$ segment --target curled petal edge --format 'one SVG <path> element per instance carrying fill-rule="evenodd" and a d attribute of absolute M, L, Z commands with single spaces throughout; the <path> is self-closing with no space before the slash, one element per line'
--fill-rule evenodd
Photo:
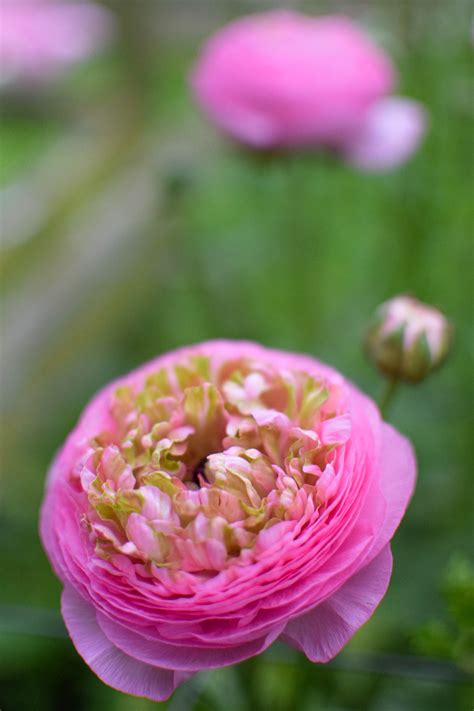
<path fill-rule="evenodd" d="M 71 586 L 66 586 L 62 594 L 61 609 L 70 636 L 78 652 L 94 672 L 104 683 L 121 692 L 160 701 L 168 699 L 178 685 L 190 677 L 190 673 L 164 669 L 145 664 L 125 654 L 111 643 L 101 629 L 97 622 L 95 610 Z"/>
<path fill-rule="evenodd" d="M 392 569 L 392 557 L 389 544 L 371 562 L 354 576 L 329 598 L 309 612 L 289 622 L 280 640 L 283 641 L 303 652 L 313 662 L 325 663 L 337 655 L 354 634 L 370 617 L 384 596 L 388 587 Z"/>

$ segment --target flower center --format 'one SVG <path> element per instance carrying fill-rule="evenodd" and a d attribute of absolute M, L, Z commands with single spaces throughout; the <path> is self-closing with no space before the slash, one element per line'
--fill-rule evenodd
<path fill-rule="evenodd" d="M 200 576 L 210 576 L 231 565 L 247 563 L 261 548 L 264 533 L 280 522 L 293 522 L 323 510 L 337 490 L 338 482 L 333 464 L 339 448 L 349 437 L 351 423 L 338 388 L 304 372 L 279 369 L 268 363 L 243 358 L 214 366 L 209 359 L 199 355 L 149 375 L 141 390 L 128 386 L 118 387 L 109 405 L 114 427 L 97 435 L 72 473 L 88 497 L 84 520 L 99 555 L 114 561 L 125 555 L 143 575 L 160 575 L 164 569 Z"/>
<path fill-rule="evenodd" d="M 202 480 L 206 481 L 205 469 L 207 462 L 208 458 L 207 456 L 202 458 L 200 462 L 195 466 L 192 476 L 192 482 L 200 487 Z"/>

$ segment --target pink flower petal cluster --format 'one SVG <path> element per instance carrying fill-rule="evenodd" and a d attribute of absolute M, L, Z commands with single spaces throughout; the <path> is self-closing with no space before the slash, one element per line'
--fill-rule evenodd
<path fill-rule="evenodd" d="M 89 56 L 105 42 L 111 32 L 111 17 L 105 9 L 84 0 L 65 2 L 58 0 L 2 0 L 0 8 L 0 66 L 2 83 L 13 81 L 33 82 L 53 77 L 72 64 Z"/>
<path fill-rule="evenodd" d="M 348 161 L 365 170 L 389 170 L 402 162 L 415 150 L 425 131 L 426 114 L 421 105 L 414 101 L 391 96 L 395 80 L 395 71 L 388 56 L 350 19 L 342 16 L 311 17 L 288 11 L 275 11 L 238 19 L 216 33 L 206 44 L 193 72 L 192 85 L 199 104 L 218 126 L 237 140 L 257 149 L 324 147 L 341 152 Z"/>
<path fill-rule="evenodd" d="M 64 584 L 62 611 L 69 633 L 79 653 L 102 680 L 118 690 L 156 700 L 166 699 L 181 682 L 200 670 L 228 665 L 258 654 L 278 638 L 304 652 L 315 663 L 331 659 L 370 616 L 386 592 L 393 566 L 389 543 L 403 515 L 415 484 L 415 460 L 409 441 L 381 420 L 376 405 L 333 369 L 309 357 L 271 350 L 252 343 L 215 341 L 168 353 L 106 387 L 92 400 L 53 463 L 41 515 L 41 538 L 56 572 Z"/>

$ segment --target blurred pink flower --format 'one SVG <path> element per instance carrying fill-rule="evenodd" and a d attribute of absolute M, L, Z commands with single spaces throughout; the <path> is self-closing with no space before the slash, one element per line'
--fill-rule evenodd
<path fill-rule="evenodd" d="M 389 543 L 407 507 L 415 482 L 415 460 L 409 441 L 381 420 L 375 404 L 333 369 L 307 356 L 270 350 L 249 342 L 208 342 L 164 355 L 106 387 L 91 401 L 51 467 L 41 514 L 41 537 L 56 572 L 64 584 L 62 613 L 77 651 L 104 682 L 125 692 L 158 700 L 167 698 L 177 685 L 199 670 L 225 666 L 257 654 L 278 638 L 304 652 L 313 662 L 325 662 L 335 656 L 380 603 L 390 581 L 392 560 Z"/>
<path fill-rule="evenodd" d="M 1 82 L 35 82 L 53 77 L 72 64 L 87 57 L 103 45 L 111 32 L 111 17 L 106 10 L 92 3 L 80 1 L 64 2 L 57 0 L 0 0 L 0 60 Z"/>
<path fill-rule="evenodd" d="M 395 72 L 390 60 L 354 22 L 342 16 L 311 17 L 288 11 L 276 11 L 238 19 L 219 31 L 207 43 L 192 73 L 192 85 L 199 104 L 221 128 L 239 141 L 258 149 L 312 147 L 327 147 L 340 151 L 359 167 L 374 170 L 390 168 L 405 160 L 418 144 L 425 130 L 425 115 L 417 103 L 404 99 L 387 99 L 395 83 Z"/>

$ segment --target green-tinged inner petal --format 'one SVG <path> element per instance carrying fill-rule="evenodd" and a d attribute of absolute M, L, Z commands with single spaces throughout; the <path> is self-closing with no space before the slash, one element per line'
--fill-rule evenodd
<path fill-rule="evenodd" d="M 107 557 L 120 553 L 151 573 L 154 566 L 194 574 L 214 574 L 241 559 L 244 550 L 251 556 L 261 532 L 282 521 L 291 521 L 324 508 L 337 490 L 338 482 L 328 456 L 348 439 L 348 422 L 340 394 L 326 382 L 297 370 L 282 370 L 265 363 L 244 358 L 223 364 L 216 372 L 209 358 L 198 356 L 152 373 L 139 390 L 125 385 L 116 389 L 109 406 L 115 427 L 92 440 L 80 472 L 81 485 L 88 497 L 89 509 L 84 519 L 100 555 Z"/>

